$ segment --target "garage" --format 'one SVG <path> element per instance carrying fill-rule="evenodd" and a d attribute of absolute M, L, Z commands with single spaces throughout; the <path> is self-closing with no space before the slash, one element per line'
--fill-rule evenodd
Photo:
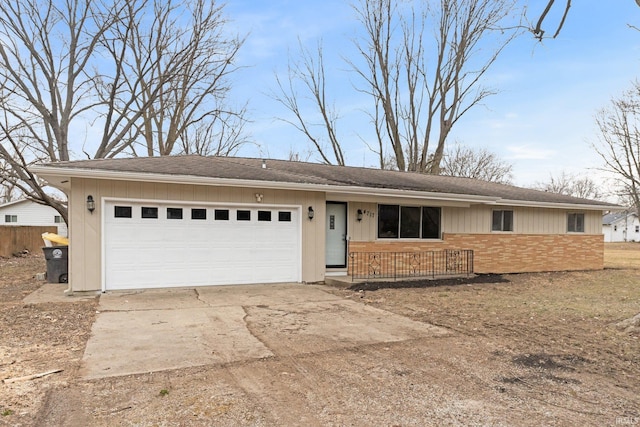
<path fill-rule="evenodd" d="M 300 208 L 296 206 L 238 205 L 220 205 L 162 201 L 106 200 L 104 204 L 103 243 L 103 290 L 111 290 L 262 283 L 297 282 L 301 281 L 301 251 Z"/>

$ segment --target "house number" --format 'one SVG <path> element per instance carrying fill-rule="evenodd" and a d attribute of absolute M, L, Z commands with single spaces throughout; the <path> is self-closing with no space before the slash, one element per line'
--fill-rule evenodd
<path fill-rule="evenodd" d="M 330 215 L 330 230 L 334 230 L 335 228 L 335 215 Z"/>

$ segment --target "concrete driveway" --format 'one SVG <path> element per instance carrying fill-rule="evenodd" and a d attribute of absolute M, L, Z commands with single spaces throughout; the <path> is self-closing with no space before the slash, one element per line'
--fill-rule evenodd
<path fill-rule="evenodd" d="M 106 293 L 100 296 L 99 312 L 83 357 L 82 377 L 90 379 L 213 364 L 221 364 L 281 356 L 292 356 L 377 343 L 403 341 L 419 337 L 445 335 L 445 330 L 388 312 L 338 297 L 329 293 L 324 286 L 292 284 L 231 286 L 199 288 Z"/>

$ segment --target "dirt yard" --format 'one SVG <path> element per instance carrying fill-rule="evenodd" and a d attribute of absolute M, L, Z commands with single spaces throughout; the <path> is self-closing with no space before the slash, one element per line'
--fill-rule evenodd
<path fill-rule="evenodd" d="M 335 295 L 447 329 L 447 335 L 398 342 L 348 347 L 330 351 L 313 351 L 293 356 L 276 356 L 257 360 L 95 380 L 82 380 L 77 374 L 97 309 L 97 300 L 26 305 L 22 299 L 43 285 L 34 275 L 44 270 L 44 260 L 39 257 L 0 259 L 0 380 L 0 425 L 15 426 L 182 426 L 359 425 L 414 426 L 443 425 L 554 425 L 565 426 L 640 425 L 640 244 L 608 244 L 605 250 L 605 271 L 484 276 L 473 280 L 361 284 L 349 288 L 330 288 Z M 59 369 L 63 370 L 40 378 L 11 381 L 17 378 Z"/>

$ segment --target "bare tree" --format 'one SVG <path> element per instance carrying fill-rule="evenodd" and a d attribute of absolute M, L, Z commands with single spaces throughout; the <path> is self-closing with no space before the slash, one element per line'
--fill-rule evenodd
<path fill-rule="evenodd" d="M 598 184 L 589 177 L 572 174 L 562 171 L 558 176 L 550 175 L 549 180 L 545 182 L 538 182 L 534 184 L 534 188 L 539 190 L 581 198 L 595 200 L 601 199 L 604 195 Z"/>
<path fill-rule="evenodd" d="M 547 37 L 545 36 L 546 32 L 543 28 L 549 16 L 549 14 L 554 8 L 555 0 L 547 0 L 547 3 L 537 19 L 535 26 L 531 27 L 530 30 L 536 38 L 540 41 Z M 555 39 L 560 33 L 565 23 L 571 7 L 572 5 L 572 0 L 564 0 L 561 6 L 556 6 L 555 9 L 561 9 L 561 15 L 557 23 L 551 28 L 555 28 L 553 35 L 549 38 Z M 635 0 L 636 4 L 640 7 L 640 0 Z"/>
<path fill-rule="evenodd" d="M 138 17 L 138 13 L 130 3 L 129 21 L 122 21 L 113 28 L 115 44 L 111 42 L 106 45 L 117 64 L 122 67 L 122 82 L 131 87 L 141 86 L 140 92 L 132 104 L 143 113 L 139 126 L 147 156 L 181 153 L 234 153 L 245 140 L 235 130 L 243 128 L 245 108 L 232 109 L 227 105 L 230 91 L 228 76 L 239 68 L 233 64 L 244 40 L 235 37 L 229 37 L 225 32 L 226 21 L 220 5 L 207 0 L 178 1 L 154 0 L 151 22 Z M 120 50 L 119 40 L 127 40 L 127 50 Z"/>
<path fill-rule="evenodd" d="M 446 0 L 419 2 L 422 8 L 415 9 L 413 4 L 388 0 L 360 0 L 353 8 L 363 29 L 363 37 L 354 42 L 360 55 L 347 59 L 348 63 L 363 83 L 357 90 L 371 96 L 372 102 L 368 112 L 377 140 L 372 148 L 377 154 L 381 168 L 389 167 L 389 155 L 393 158 L 393 169 L 439 174 L 447 137 L 454 126 L 465 113 L 496 91 L 481 85 L 481 79 L 505 47 L 518 34 L 517 25 L 510 29 L 503 25 L 517 11 L 514 0 Z M 306 91 L 324 118 L 320 123 L 324 127 L 338 164 L 343 164 L 340 142 L 336 137 L 336 115 L 332 114 L 324 95 L 325 79 L 321 48 L 316 59 L 303 49 L 301 66 L 289 67 L 289 82 L 300 80 L 306 84 Z M 325 162 L 333 162 L 309 130 L 313 122 L 308 119 L 300 107 L 301 97 L 290 85 L 285 87 L 279 82 L 282 95 L 279 100 L 295 115 L 295 121 L 289 121 L 310 138 Z"/>
<path fill-rule="evenodd" d="M 604 162 L 604 169 L 614 174 L 620 182 L 622 190 L 621 194 L 631 198 L 636 208 L 640 208 L 640 82 L 636 81 L 630 89 L 617 98 L 614 98 L 609 106 L 599 111 L 596 117 L 596 123 L 599 129 L 598 140 L 593 146 Z"/>
<path fill-rule="evenodd" d="M 497 155 L 484 148 L 475 149 L 458 144 L 446 149 L 442 161 L 441 175 L 445 175 L 471 178 L 500 183 L 509 184 L 512 180 L 512 173 L 513 165 L 503 160 L 499 159 Z"/>
<path fill-rule="evenodd" d="M 286 82 L 276 75 L 278 91 L 271 96 L 281 104 L 293 114 L 293 119 L 280 119 L 290 124 L 307 137 L 312 144 L 324 163 L 331 164 L 345 165 L 345 158 L 337 134 L 338 113 L 327 98 L 326 89 L 326 81 L 323 52 L 321 44 L 318 45 L 315 57 L 309 50 L 305 49 L 299 40 L 300 57 L 297 61 L 289 60 L 287 78 Z M 305 106 L 313 111 L 312 115 L 318 116 L 318 120 L 307 120 L 308 116 L 305 112 Z M 306 96 L 300 94 L 299 86 L 301 86 Z M 310 103 L 304 102 L 305 97 L 310 99 Z"/>
<path fill-rule="evenodd" d="M 35 0 L 17 0 L 0 4 L 0 100 L 3 113 L 0 122 L 0 158 L 10 167 L 2 181 L 14 183 L 29 199 L 55 207 L 66 220 L 66 206 L 50 196 L 43 182 L 29 172 L 28 167 L 35 162 L 68 160 L 78 155 L 80 148 L 87 158 L 113 157 L 125 153 L 135 153 L 138 145 L 145 147 L 147 154 L 169 154 L 179 152 L 206 152 L 212 148 L 199 137 L 216 135 L 231 138 L 233 147 L 242 142 L 242 138 L 227 130 L 213 130 L 215 126 L 226 125 L 243 116 L 244 108 L 236 112 L 223 105 L 229 90 L 227 76 L 236 69 L 232 63 L 243 40 L 225 37 L 225 21 L 217 4 L 201 0 L 188 0 L 177 5 L 157 0 L 117 0 L 110 2 L 87 0 L 69 0 L 62 2 Z M 84 141 L 78 141 L 78 129 L 88 129 Z"/>

